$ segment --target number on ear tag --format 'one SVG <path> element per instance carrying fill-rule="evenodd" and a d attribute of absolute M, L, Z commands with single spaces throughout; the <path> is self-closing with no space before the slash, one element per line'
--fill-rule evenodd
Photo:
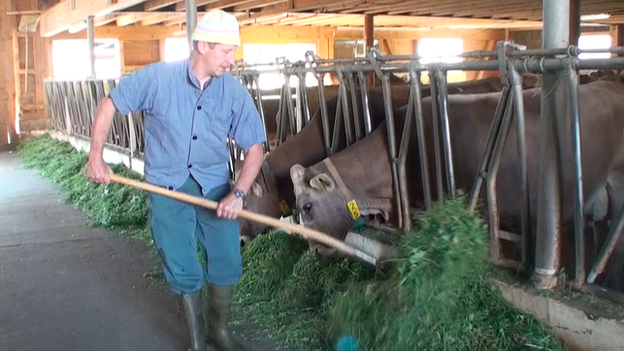
<path fill-rule="evenodd" d="M 354 200 L 352 200 L 347 203 L 347 207 L 353 219 L 356 219 L 360 217 L 361 216 L 359 208 L 356 201 Z"/>

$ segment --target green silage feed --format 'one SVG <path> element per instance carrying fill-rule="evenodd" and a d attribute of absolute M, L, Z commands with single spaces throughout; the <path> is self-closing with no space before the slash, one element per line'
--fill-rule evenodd
<path fill-rule="evenodd" d="M 308 243 L 298 237 L 281 232 L 273 232 L 259 237 L 242 248 L 244 273 L 236 288 L 232 308 L 236 323 L 242 321 L 251 322 L 267 337 L 286 350 L 394 350 L 562 350 L 549 329 L 531 316 L 519 312 L 506 303 L 499 291 L 487 283 L 492 271 L 487 260 L 488 250 L 487 233 L 481 220 L 467 209 L 462 196 L 436 203 L 429 211 L 417 213 L 414 218 L 414 231 L 404 234 L 398 243 L 398 256 L 384 273 L 353 258 L 321 258 L 307 250 Z M 71 145 L 44 135 L 23 143 L 18 151 L 26 167 L 36 169 L 44 176 L 59 184 L 64 194 L 62 199 L 85 212 L 94 224 L 118 229 L 122 233 L 138 237 L 151 244 L 146 223 L 148 210 L 147 195 L 141 191 L 117 184 L 99 185 L 88 182 L 84 175 L 87 159 L 86 154 L 75 150 Z M 113 168 L 116 173 L 136 179 L 142 177 L 117 164 Z"/>

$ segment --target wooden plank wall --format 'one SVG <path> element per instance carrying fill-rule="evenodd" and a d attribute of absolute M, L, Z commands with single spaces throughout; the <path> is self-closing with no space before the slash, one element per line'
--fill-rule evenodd
<path fill-rule="evenodd" d="M 12 31 L 15 25 L 15 19 L 11 16 L 7 16 L 5 12 L 12 11 L 12 5 L 10 0 L 0 0 L 0 56 L 2 59 L 0 65 L 0 148 L 6 148 L 9 143 L 8 133 L 13 132 L 13 123 L 15 116 L 14 101 L 15 97 L 14 92 L 14 75 L 12 55 L 13 49 Z"/>
<path fill-rule="evenodd" d="M 8 69 L 4 66 L 11 67 L 10 84 L 2 84 L 2 88 L 6 87 L 11 89 L 11 93 L 2 95 L 12 97 L 10 107 L 1 107 L 3 111 L 11 110 L 10 125 L 17 125 L 20 136 L 27 136 L 30 132 L 48 129 L 49 119 L 46 108 L 43 81 L 48 74 L 48 40 L 41 37 L 38 33 L 23 33 L 18 31 L 19 21 L 21 17 L 17 15 L 8 17 L 3 21 L 2 32 L 3 37 L 7 30 L 10 40 L 10 50 L 3 57 L 12 59 L 3 60 L 3 70 Z M 16 11 L 38 10 L 38 0 L 7 0 L 2 3 L 11 3 L 11 10 Z M 4 16 L 6 11 L 0 15 Z"/>

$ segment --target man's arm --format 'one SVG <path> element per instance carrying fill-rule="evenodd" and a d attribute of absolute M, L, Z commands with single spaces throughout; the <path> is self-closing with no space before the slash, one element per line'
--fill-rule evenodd
<path fill-rule="evenodd" d="M 235 185 L 234 189 L 238 189 L 247 194 L 257 175 L 262 165 L 264 155 L 263 154 L 263 144 L 255 144 L 249 148 L 245 154 L 245 158 L 241 167 L 240 175 Z M 243 201 L 235 197 L 234 193 L 230 193 L 220 201 L 216 211 L 217 216 L 229 219 L 236 219 L 243 207 Z"/>
<path fill-rule="evenodd" d="M 86 177 L 90 180 L 97 183 L 110 183 L 109 174 L 111 171 L 110 167 L 103 161 L 103 151 L 104 145 L 116 108 L 111 98 L 107 96 L 100 100 L 97 107 L 95 120 L 93 124 L 89 155 L 89 159 L 86 172 Z"/>

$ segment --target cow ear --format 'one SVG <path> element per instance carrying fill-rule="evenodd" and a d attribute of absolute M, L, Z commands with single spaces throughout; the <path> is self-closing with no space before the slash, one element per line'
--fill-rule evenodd
<path fill-rule="evenodd" d="M 264 195 L 264 191 L 261 185 L 256 182 L 253 182 L 252 187 L 252 194 L 258 197 L 262 197 Z"/>
<path fill-rule="evenodd" d="M 304 167 L 299 164 L 296 164 L 291 167 L 290 172 L 291 179 L 293 183 L 293 188 L 295 196 L 297 196 L 303 192 L 304 186 L 304 182 L 303 182 L 305 170 Z"/>
<path fill-rule="evenodd" d="M 333 179 L 326 173 L 322 173 L 310 179 L 310 186 L 318 190 L 325 191 L 330 191 L 334 189 L 335 183 Z"/>

